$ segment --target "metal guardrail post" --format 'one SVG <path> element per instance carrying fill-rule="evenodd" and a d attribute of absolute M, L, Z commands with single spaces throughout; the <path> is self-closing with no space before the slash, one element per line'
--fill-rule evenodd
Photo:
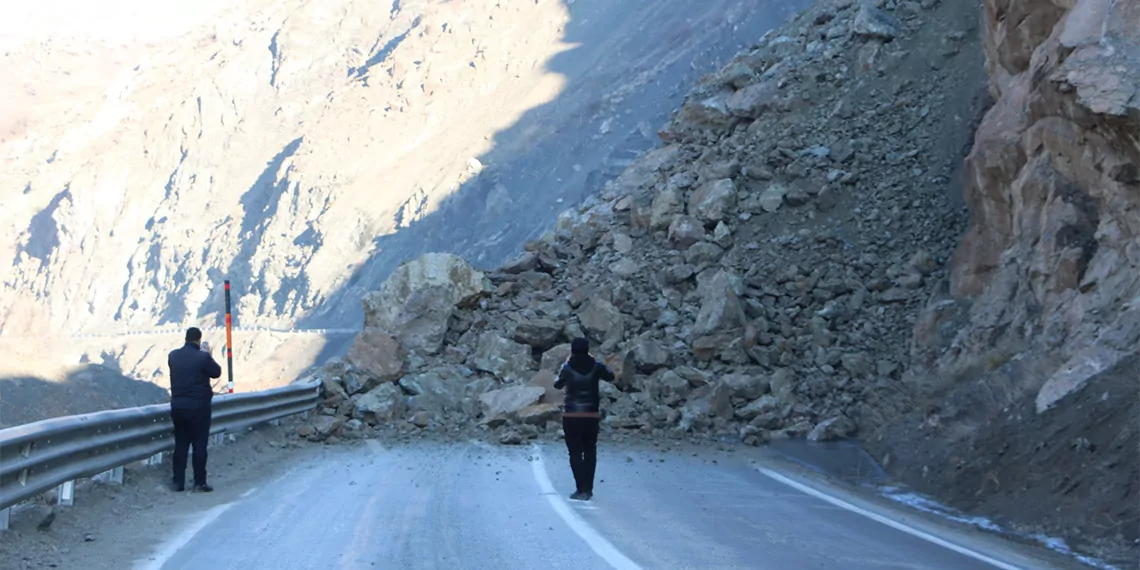
<path fill-rule="evenodd" d="M 63 483 L 57 487 L 57 492 L 58 504 L 62 506 L 70 506 L 74 504 L 75 483 L 74 479 Z"/>
<path fill-rule="evenodd" d="M 0 509 L 0 531 L 4 531 L 8 530 L 10 522 L 10 508 Z"/>
<path fill-rule="evenodd" d="M 162 464 L 164 453 L 160 451 L 146 459 L 146 466 L 158 466 Z"/>

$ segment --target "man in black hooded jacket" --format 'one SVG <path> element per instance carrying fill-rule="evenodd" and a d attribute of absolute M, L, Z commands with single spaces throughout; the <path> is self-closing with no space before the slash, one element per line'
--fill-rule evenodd
<path fill-rule="evenodd" d="M 600 429 L 599 380 L 614 381 L 613 371 L 589 355 L 589 342 L 584 338 L 575 338 L 571 345 L 572 354 L 560 369 L 554 388 L 565 390 L 563 418 L 563 427 L 572 470 L 577 488 L 571 499 L 587 501 L 591 499 L 597 458 L 597 441 Z"/>
<path fill-rule="evenodd" d="M 175 443 L 173 457 L 173 486 L 176 491 L 184 491 L 187 456 L 192 445 L 193 449 L 192 464 L 195 490 L 205 492 L 214 490 L 206 481 L 207 448 L 211 423 L 213 388 L 210 380 L 221 377 L 221 367 L 213 358 L 208 347 L 202 348 L 202 334 L 199 328 L 191 327 L 186 333 L 184 346 L 168 353 L 168 365 L 170 370 L 171 412 Z"/>

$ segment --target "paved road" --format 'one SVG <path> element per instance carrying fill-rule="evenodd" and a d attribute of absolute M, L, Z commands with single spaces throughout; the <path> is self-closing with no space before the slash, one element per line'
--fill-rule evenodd
<path fill-rule="evenodd" d="M 500 448 L 474 443 L 386 449 L 370 441 L 355 446 L 315 449 L 302 465 L 250 492 L 240 502 L 216 508 L 156 550 L 154 555 L 135 567 L 167 570 L 361 568 L 431 569 L 682 569 L 750 568 L 759 569 L 993 569 L 990 565 L 873 521 L 770 478 L 742 460 L 642 451 L 609 451 L 599 464 L 595 500 L 587 504 L 563 499 L 573 486 L 562 448 L 553 442 L 531 447 Z"/>

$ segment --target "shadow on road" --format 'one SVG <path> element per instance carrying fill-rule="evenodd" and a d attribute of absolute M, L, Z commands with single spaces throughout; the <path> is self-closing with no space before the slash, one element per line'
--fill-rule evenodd
<path fill-rule="evenodd" d="M 307 328 L 361 326 L 361 297 L 379 286 L 399 264 L 429 252 L 457 253 L 480 268 L 489 269 L 521 251 L 522 244 L 551 229 L 559 213 L 600 190 L 607 181 L 617 177 L 635 157 L 659 144 L 656 134 L 701 76 L 719 68 L 742 48 L 757 42 L 765 33 L 781 24 L 811 2 L 796 0 L 791 2 L 722 0 L 695 3 L 684 0 L 579 0 L 566 3 L 569 18 L 562 41 L 572 46 L 547 62 L 546 71 L 565 77 L 565 87 L 553 101 L 527 111 L 514 125 L 494 135 L 492 150 L 477 158 L 484 169 L 443 201 L 435 212 L 413 215 L 399 231 L 375 238 L 375 253 L 356 269 L 344 287 L 330 294 L 322 307 L 297 323 Z M 335 340 L 318 358 L 343 355 L 351 343 Z"/>
<path fill-rule="evenodd" d="M 110 367 L 98 364 L 90 364 L 73 369 L 63 381 L 52 381 L 32 376 L 18 376 L 0 377 L 0 429 L 33 422 L 49 418 L 154 404 L 168 401 L 168 391 L 150 382 L 132 379 Z"/>

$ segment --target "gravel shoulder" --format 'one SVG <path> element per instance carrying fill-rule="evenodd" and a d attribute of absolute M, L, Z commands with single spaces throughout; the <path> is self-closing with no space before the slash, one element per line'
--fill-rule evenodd
<path fill-rule="evenodd" d="M 53 493 L 12 511 L 9 531 L 0 533 L 0 559 L 3 570 L 46 568 L 122 569 L 127 568 L 132 556 L 146 557 L 161 538 L 179 533 L 186 523 L 217 507 L 231 503 L 289 467 L 297 456 L 299 445 L 290 437 L 288 423 L 280 427 L 264 426 L 237 436 L 234 441 L 218 446 L 210 445 L 208 467 L 214 493 L 173 493 L 168 486 L 171 466 L 169 454 L 164 454 L 163 465 L 151 467 L 139 463 L 126 467 L 122 486 L 87 479 L 78 483 L 73 506 L 50 505 L 54 500 Z M 52 520 L 45 530 L 36 529 L 53 514 Z"/>

